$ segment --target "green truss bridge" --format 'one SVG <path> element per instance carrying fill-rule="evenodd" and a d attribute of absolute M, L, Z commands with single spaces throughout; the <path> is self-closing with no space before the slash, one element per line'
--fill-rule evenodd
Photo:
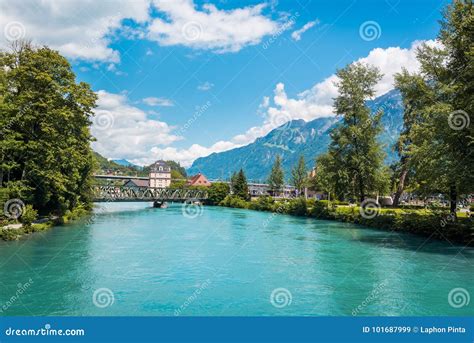
<path fill-rule="evenodd" d="M 129 202 L 133 201 L 142 202 L 154 202 L 156 206 L 160 206 L 165 202 L 188 202 L 201 201 L 207 199 L 208 195 L 206 191 L 202 190 L 190 189 L 155 188 L 147 187 L 132 187 L 108 185 L 97 185 L 93 187 L 93 196 L 95 202 Z"/>

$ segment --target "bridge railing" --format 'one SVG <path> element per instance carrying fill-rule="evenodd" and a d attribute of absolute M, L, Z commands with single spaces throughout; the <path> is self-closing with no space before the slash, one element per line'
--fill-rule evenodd
<path fill-rule="evenodd" d="M 107 185 L 98 185 L 94 187 L 94 200 L 98 201 L 173 201 L 200 200 L 207 199 L 208 195 L 206 191 L 202 190 L 190 189 L 182 188 L 178 189 L 164 188 L 138 187 L 131 187 Z"/>

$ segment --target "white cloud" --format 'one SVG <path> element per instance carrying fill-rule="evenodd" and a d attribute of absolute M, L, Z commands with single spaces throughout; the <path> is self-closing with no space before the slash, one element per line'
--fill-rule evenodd
<path fill-rule="evenodd" d="M 97 91 L 99 97 L 91 131 L 97 141 L 93 143 L 93 149 L 109 158 L 124 158 L 134 160 L 147 157 L 152 148 L 159 146 L 166 146 L 182 138 L 172 133 L 173 128 L 164 122 L 150 119 L 145 112 L 138 108 L 131 105 L 125 95 L 109 93 L 103 90 Z"/>
<path fill-rule="evenodd" d="M 198 10 L 192 0 L 178 0 L 174 1 L 164 0 L 154 0 L 153 3 L 157 10 L 165 14 L 166 18 L 154 18 L 150 24 L 148 37 L 164 46 L 181 45 L 193 48 L 211 50 L 221 53 L 226 52 L 235 52 L 240 50 L 245 46 L 258 44 L 264 36 L 274 34 L 278 29 L 278 23 L 264 16 L 262 12 L 266 5 L 262 4 L 229 10 L 219 10 L 214 5 L 209 3 L 202 5 L 202 10 Z"/>
<path fill-rule="evenodd" d="M 169 107 L 174 106 L 173 102 L 169 99 L 165 98 L 151 97 L 147 97 L 142 100 L 143 102 L 144 103 L 150 106 L 158 106 Z"/>
<path fill-rule="evenodd" d="M 92 61 L 104 61 L 117 63 L 120 59 L 119 52 L 109 47 L 111 40 L 110 36 L 118 29 L 122 27 L 122 19 L 131 19 L 138 23 L 144 24 L 148 19 L 149 0 L 86 1 L 70 0 L 66 1 L 44 0 L 40 1 L 34 0 L 11 1 L 7 0 L 0 0 L 0 31 L 5 32 L 12 28 L 13 38 L 23 38 L 30 39 L 37 45 L 47 45 L 58 50 L 66 56 L 73 59 L 77 58 Z M 0 40 L 0 47 L 6 48 L 9 44 L 7 35 L 1 35 Z"/>
<path fill-rule="evenodd" d="M 202 91 L 206 91 L 211 89 L 214 85 L 213 83 L 207 81 L 203 83 L 199 85 L 198 85 L 197 89 Z"/>
<path fill-rule="evenodd" d="M 301 40 L 301 35 L 308 30 L 314 26 L 319 22 L 317 21 L 311 21 L 307 23 L 301 28 L 301 29 L 293 31 L 291 35 L 292 38 L 296 41 L 297 41 Z"/>
<path fill-rule="evenodd" d="M 237 135 L 228 141 L 219 141 L 208 148 L 195 144 L 188 149 L 179 149 L 171 148 L 161 149 L 157 148 L 153 151 L 158 154 L 162 154 L 168 158 L 178 160 L 186 166 L 190 165 L 194 159 L 216 152 L 228 150 L 251 143 L 256 139 L 267 134 L 272 130 L 290 120 L 301 119 L 308 121 L 322 117 L 333 117 L 333 100 L 338 94 L 336 84 L 337 76 L 333 74 L 309 89 L 300 93 L 294 98 L 288 97 L 283 83 L 279 83 L 275 86 L 272 102 L 269 97 L 264 97 L 259 107 L 259 111 L 264 110 L 263 114 L 264 118 L 262 125 L 250 128 L 245 133 Z M 384 76 L 376 87 L 376 96 L 380 96 L 393 88 L 393 75 L 404 67 L 413 72 L 419 70 L 419 64 L 416 59 L 416 50 L 422 42 L 415 41 L 409 49 L 405 49 L 397 47 L 390 47 L 385 49 L 379 48 L 374 49 L 365 57 L 358 60 L 379 67 Z M 436 41 L 427 41 L 426 44 L 437 45 Z"/>

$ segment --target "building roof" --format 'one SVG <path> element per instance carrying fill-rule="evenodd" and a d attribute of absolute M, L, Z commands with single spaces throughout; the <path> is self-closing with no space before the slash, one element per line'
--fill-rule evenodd
<path fill-rule="evenodd" d="M 166 162 L 162 160 L 159 160 L 155 162 L 150 166 L 150 171 L 154 172 L 158 171 L 165 172 L 171 172 L 171 168 L 169 166 Z M 160 167 L 162 167 L 162 170 L 159 170 Z"/>
<path fill-rule="evenodd" d="M 129 184 L 129 186 L 133 186 L 142 187 L 149 187 L 149 180 L 143 180 L 131 179 L 125 182 L 125 186 L 127 186 L 127 184 Z M 132 183 L 133 185 L 131 185 L 128 183 Z"/>
<path fill-rule="evenodd" d="M 204 175 L 200 173 L 198 173 L 190 178 L 187 182 L 188 185 L 210 185 L 210 183 Z"/>

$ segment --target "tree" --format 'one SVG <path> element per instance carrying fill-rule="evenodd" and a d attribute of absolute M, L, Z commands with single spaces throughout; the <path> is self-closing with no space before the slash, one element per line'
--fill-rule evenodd
<path fill-rule="evenodd" d="M 292 183 L 295 187 L 297 190 L 299 195 L 302 195 L 304 193 L 304 189 L 306 185 L 307 179 L 307 174 L 304 156 L 301 155 L 299 159 L 298 164 L 293 168 L 291 172 L 292 178 Z"/>
<path fill-rule="evenodd" d="M 229 193 L 230 192 L 230 188 L 228 184 L 227 183 L 219 182 L 215 182 L 217 183 L 212 183 L 210 187 L 208 187 L 208 199 L 209 203 L 213 205 L 217 205 L 223 200 L 224 200 Z"/>
<path fill-rule="evenodd" d="M 415 77 L 421 79 L 423 92 L 417 92 L 417 97 L 423 99 L 417 108 L 417 115 L 422 119 L 411 127 L 408 155 L 415 172 L 413 177 L 423 190 L 428 192 L 441 191 L 450 197 L 450 211 L 455 214 L 459 195 L 467 195 L 474 191 L 474 156 L 473 152 L 474 140 L 474 130 L 470 120 L 474 109 L 472 98 L 474 91 L 474 37 L 472 29 L 474 20 L 474 11 L 472 1 L 455 1 L 445 9 L 438 40 L 443 44 L 437 47 L 424 44 L 418 49 L 417 58 L 421 65 L 421 73 Z M 409 102 L 413 97 L 409 94 L 404 94 L 404 103 Z"/>
<path fill-rule="evenodd" d="M 414 172 L 410 157 L 411 151 L 413 147 L 413 128 L 420 125 L 424 125 L 425 119 L 422 113 L 424 108 L 432 103 L 433 95 L 429 88 L 423 79 L 419 74 L 410 74 L 404 67 L 401 73 L 395 74 L 395 86 L 401 93 L 404 106 L 403 127 L 395 148 L 400 158 L 395 170 L 398 174 L 397 187 L 392 205 L 397 206 L 407 183 L 409 174 L 413 174 Z"/>
<path fill-rule="evenodd" d="M 13 44 L 12 52 L 0 52 L 0 105 L 1 109 L 0 120 L 2 127 L 0 150 L 0 183 L 37 209 L 42 212 L 55 212 L 60 214 L 83 203 L 89 206 L 92 200 L 91 189 L 94 161 L 90 144 L 93 139 L 89 129 L 97 97 L 88 84 L 81 82 L 76 84 L 75 75 L 68 61 L 57 52 L 46 47 L 36 48 L 26 41 Z"/>
<path fill-rule="evenodd" d="M 250 196 L 246 177 L 244 172 L 242 168 L 238 173 L 234 173 L 232 177 L 231 186 L 232 184 L 232 194 L 244 200 L 250 200 Z"/>
<path fill-rule="evenodd" d="M 274 163 L 272 167 L 271 172 L 268 179 L 269 188 L 273 195 L 278 195 L 281 191 L 284 185 L 284 173 L 281 164 L 281 159 L 280 155 L 277 155 Z"/>
<path fill-rule="evenodd" d="M 356 196 L 362 201 L 370 194 L 379 190 L 380 183 L 383 179 L 383 159 L 384 155 L 380 145 L 377 140 L 377 136 L 381 131 L 381 111 L 373 115 L 365 102 L 375 95 L 374 87 L 382 76 L 376 67 L 357 62 L 349 65 L 337 72 L 339 80 L 337 84 L 339 93 L 334 102 L 335 112 L 342 117 L 342 121 L 331 133 L 331 142 L 327 153 L 318 158 L 318 163 L 326 173 L 338 198 Z"/>

